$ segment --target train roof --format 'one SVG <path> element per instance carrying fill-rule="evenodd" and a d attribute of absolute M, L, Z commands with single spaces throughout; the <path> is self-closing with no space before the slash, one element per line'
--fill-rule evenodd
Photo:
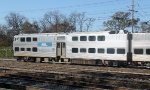
<path fill-rule="evenodd" d="M 61 35 L 91 35 L 92 34 L 98 35 L 99 34 L 99 35 L 108 35 L 108 34 L 127 34 L 127 33 L 125 33 L 123 30 L 121 30 L 117 32 L 116 31 L 98 31 L 98 32 L 70 32 L 68 33 L 68 32 L 67 33 L 64 33 L 64 32 L 59 32 L 59 33 L 33 33 L 33 34 L 19 34 L 19 35 L 15 35 L 15 37 L 21 37 L 24 36 L 25 37 L 30 35 L 30 36 L 43 36 L 43 35 L 54 35 L 57 36 L 57 35 L 60 35 L 61 36 Z M 148 33 L 132 33 L 132 34 L 148 34 Z M 150 33 L 149 34 L 150 34 Z"/>
<path fill-rule="evenodd" d="M 77 32 L 63 33 L 64 32 L 56 33 L 38 33 L 28 34 L 24 34 L 14 35 L 17 36 L 30 36 L 28 35 L 32 36 L 36 36 L 39 35 L 37 36 L 42 35 L 40 36 L 47 35 L 68 35 L 81 34 L 109 34 L 109 32 L 107 31 L 102 31 L 98 32 Z"/>

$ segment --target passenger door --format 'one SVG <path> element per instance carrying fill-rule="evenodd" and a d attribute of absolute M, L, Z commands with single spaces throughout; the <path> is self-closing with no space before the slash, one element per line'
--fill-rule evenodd
<path fill-rule="evenodd" d="M 66 43 L 64 42 L 57 42 L 57 51 L 56 52 L 57 56 L 64 57 L 66 56 Z"/>

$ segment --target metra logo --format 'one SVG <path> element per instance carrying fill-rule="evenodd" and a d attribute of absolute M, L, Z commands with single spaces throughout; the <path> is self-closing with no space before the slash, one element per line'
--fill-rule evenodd
<path fill-rule="evenodd" d="M 38 42 L 38 47 L 51 47 L 52 46 L 52 42 Z"/>

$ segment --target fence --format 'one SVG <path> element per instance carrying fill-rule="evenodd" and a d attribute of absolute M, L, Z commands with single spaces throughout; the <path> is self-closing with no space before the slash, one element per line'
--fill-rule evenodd
<path fill-rule="evenodd" d="M 0 47 L 0 58 L 13 58 L 13 49 L 10 47 Z"/>

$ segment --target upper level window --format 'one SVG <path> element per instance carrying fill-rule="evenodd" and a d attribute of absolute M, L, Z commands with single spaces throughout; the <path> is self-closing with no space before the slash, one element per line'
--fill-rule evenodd
<path fill-rule="evenodd" d="M 98 53 L 104 53 L 104 48 L 98 48 Z"/>
<path fill-rule="evenodd" d="M 60 48 L 61 47 L 60 43 L 57 43 L 57 48 Z"/>
<path fill-rule="evenodd" d="M 88 51 L 90 53 L 95 53 L 96 52 L 95 48 L 89 48 Z"/>
<path fill-rule="evenodd" d="M 14 41 L 16 41 L 16 38 L 14 38 Z"/>
<path fill-rule="evenodd" d="M 21 37 L 20 40 L 21 42 L 25 42 L 25 38 L 23 37 Z"/>
<path fill-rule="evenodd" d="M 31 42 L 31 37 L 27 37 L 26 40 L 27 42 Z"/>
<path fill-rule="evenodd" d="M 117 54 L 125 54 L 125 49 L 117 49 Z"/>
<path fill-rule="evenodd" d="M 107 51 L 108 54 L 114 54 L 115 53 L 115 49 L 113 48 L 108 48 Z"/>
<path fill-rule="evenodd" d="M 72 48 L 72 53 L 78 53 L 78 48 Z"/>
<path fill-rule="evenodd" d="M 37 38 L 35 37 L 33 37 L 33 41 L 37 41 Z"/>
<path fill-rule="evenodd" d="M 143 49 L 134 49 L 134 54 L 143 54 Z"/>
<path fill-rule="evenodd" d="M 80 36 L 80 41 L 87 41 L 87 36 Z"/>
<path fill-rule="evenodd" d="M 15 51 L 19 51 L 19 47 L 15 47 Z"/>
<path fill-rule="evenodd" d="M 72 41 L 78 41 L 78 37 L 77 36 L 73 36 L 72 39 Z"/>
<path fill-rule="evenodd" d="M 17 38 L 14 38 L 14 41 L 18 41 L 19 40 L 18 36 Z"/>
<path fill-rule="evenodd" d="M 65 48 L 66 46 L 66 44 L 64 43 L 62 43 L 62 48 Z"/>
<path fill-rule="evenodd" d="M 98 36 L 97 39 L 99 41 L 105 41 L 105 36 Z"/>
<path fill-rule="evenodd" d="M 150 49 L 146 49 L 146 54 L 150 55 Z"/>
<path fill-rule="evenodd" d="M 80 48 L 80 53 L 86 53 L 86 48 Z"/>
<path fill-rule="evenodd" d="M 96 39 L 96 37 L 94 36 L 89 36 L 88 40 L 89 38 L 89 41 L 95 41 Z"/>
<path fill-rule="evenodd" d="M 65 40 L 65 36 L 59 36 L 58 35 L 57 40 Z"/>

